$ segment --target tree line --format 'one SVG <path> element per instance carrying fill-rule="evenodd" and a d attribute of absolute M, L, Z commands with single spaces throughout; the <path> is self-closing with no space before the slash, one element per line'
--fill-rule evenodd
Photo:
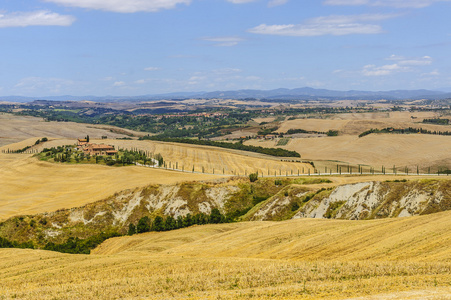
<path fill-rule="evenodd" d="M 449 119 L 433 118 L 431 119 L 425 119 L 424 118 L 423 123 L 435 124 L 440 125 L 448 125 L 449 123 Z"/>
<path fill-rule="evenodd" d="M 451 131 L 434 131 L 428 130 L 421 128 L 412 128 L 412 127 L 401 129 L 397 129 L 390 127 L 389 128 L 379 129 L 372 129 L 365 131 L 359 135 L 359 138 L 374 133 L 386 133 L 407 134 L 415 134 L 419 133 L 423 134 L 442 135 L 451 135 Z"/>
<path fill-rule="evenodd" d="M 279 148 L 266 148 L 258 146 L 245 145 L 241 143 L 233 143 L 221 142 L 206 140 L 185 139 L 181 138 L 163 138 L 155 136 L 148 136 L 140 137 L 140 140 L 153 140 L 167 142 L 181 143 L 199 145 L 211 146 L 223 148 L 240 150 L 245 151 L 253 152 L 279 157 L 302 157 L 298 152 L 294 151 L 287 150 Z"/>
<path fill-rule="evenodd" d="M 153 221 L 147 216 L 140 218 L 136 225 L 130 222 L 127 234 L 131 235 L 139 233 L 143 233 L 153 231 L 159 232 L 164 231 L 168 231 L 183 228 L 189 227 L 193 225 L 202 225 L 211 224 L 228 223 L 234 221 L 230 216 L 226 216 L 220 213 L 219 209 L 213 208 L 210 214 L 200 213 L 194 215 L 188 214 L 185 217 L 179 216 L 176 218 L 169 216 L 164 218 L 160 216 L 155 217 Z"/>

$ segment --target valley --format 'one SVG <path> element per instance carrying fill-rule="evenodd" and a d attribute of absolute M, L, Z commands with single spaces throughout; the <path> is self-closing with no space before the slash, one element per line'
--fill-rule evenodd
<path fill-rule="evenodd" d="M 11 112 L 0 114 L 0 242 L 8 248 L 0 249 L 0 299 L 145 298 L 160 299 L 246 299 L 250 298 L 307 299 L 408 299 L 412 298 L 445 299 L 450 293 L 449 214 L 451 210 L 449 136 L 432 133 L 448 131 L 451 126 L 439 121 L 449 117 L 448 110 L 374 111 L 369 102 L 365 108 L 344 108 L 352 102 L 339 102 L 322 112 L 322 106 L 287 108 L 275 104 L 269 109 L 234 110 L 233 106 L 244 102 L 229 102 L 228 114 L 241 121 L 231 128 L 219 119 L 210 108 L 206 114 L 147 116 L 119 116 L 121 122 L 135 122 L 138 127 L 74 122 L 58 122 Z M 149 157 L 160 154 L 164 162 L 160 167 L 148 167 L 133 163 L 109 166 L 95 157 L 76 159 L 79 153 L 62 162 L 36 155 L 43 150 L 77 144 L 77 139 L 89 136 L 91 143 L 110 145 L 122 153 L 126 150 L 142 153 Z M 196 144 L 196 139 L 294 151 L 301 157 L 286 157 L 255 152 Z M 387 128 L 422 128 L 431 134 L 377 132 L 358 137 L 365 131 Z M 152 118 L 149 124 L 161 132 L 146 132 L 141 128 L 146 117 Z M 172 140 L 182 132 L 188 132 L 186 143 Z M 54 118 L 63 116 L 59 108 L 45 112 Z M 190 122 L 198 122 L 200 126 L 194 130 Z M 424 119 L 445 124 L 423 123 Z M 91 254 L 69 254 L 51 251 Z M 251 180 L 251 173 L 259 175 Z"/>

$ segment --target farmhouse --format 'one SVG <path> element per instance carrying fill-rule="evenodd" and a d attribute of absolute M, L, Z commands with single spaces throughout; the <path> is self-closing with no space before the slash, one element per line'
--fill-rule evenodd
<path fill-rule="evenodd" d="M 83 146 L 83 147 L 82 151 L 86 154 L 93 155 L 97 155 L 101 156 L 106 155 L 115 155 L 117 152 L 114 148 L 113 146 L 102 144 L 94 144 L 88 143 Z"/>
<path fill-rule="evenodd" d="M 88 145 L 88 140 L 86 139 L 78 139 L 77 141 L 77 145 L 79 148 L 85 146 L 87 143 Z"/>
<path fill-rule="evenodd" d="M 103 144 L 97 144 L 91 143 L 86 139 L 78 139 L 77 142 L 77 147 L 79 151 L 83 151 L 83 153 L 87 155 L 88 154 L 93 156 L 96 155 L 100 156 L 107 155 L 111 156 L 116 154 L 119 153 L 115 150 L 114 146 Z"/>

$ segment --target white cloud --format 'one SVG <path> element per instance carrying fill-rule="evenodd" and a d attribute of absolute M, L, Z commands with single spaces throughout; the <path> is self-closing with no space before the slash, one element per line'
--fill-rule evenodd
<path fill-rule="evenodd" d="M 369 4 L 369 0 L 325 0 L 323 3 L 323 4 L 328 5 L 362 5 Z"/>
<path fill-rule="evenodd" d="M 143 70 L 148 71 L 156 71 L 161 69 L 158 67 L 148 67 Z"/>
<path fill-rule="evenodd" d="M 398 16 L 394 14 L 364 14 L 360 15 L 334 15 L 326 17 L 321 17 L 310 19 L 302 24 L 274 25 L 270 25 L 262 24 L 247 31 L 249 32 L 259 34 L 290 36 L 311 36 L 332 35 L 367 34 L 377 34 L 383 32 L 380 25 L 370 24 L 370 22 L 380 21 Z"/>
<path fill-rule="evenodd" d="M 440 73 L 437 69 L 432 71 L 431 72 L 422 74 L 424 76 L 439 76 L 440 74 Z"/>
<path fill-rule="evenodd" d="M 150 12 L 156 12 L 165 9 L 174 9 L 179 4 L 184 4 L 189 5 L 191 2 L 191 0 L 43 0 L 46 2 L 50 2 L 58 4 L 65 6 L 99 10 L 121 13 Z"/>
<path fill-rule="evenodd" d="M 273 7 L 282 5 L 286 4 L 289 0 L 271 0 L 270 2 L 269 0 L 268 7 Z"/>
<path fill-rule="evenodd" d="M 202 38 L 202 40 L 203 40 L 216 43 L 214 45 L 214 46 L 223 47 L 230 47 L 238 45 L 239 41 L 240 42 L 245 40 L 243 38 L 235 37 L 208 37 L 206 38 Z"/>
<path fill-rule="evenodd" d="M 365 76 L 385 76 L 400 72 L 409 72 L 416 71 L 414 67 L 431 65 L 433 59 L 429 56 L 425 56 L 416 58 L 408 58 L 401 56 L 392 55 L 386 60 L 395 61 L 395 63 L 381 66 L 369 65 L 363 67 L 362 74 Z"/>
<path fill-rule="evenodd" d="M 223 75 L 232 74 L 241 73 L 242 71 L 241 69 L 237 68 L 221 68 L 223 69 L 218 69 L 211 71 L 214 74 Z"/>
<path fill-rule="evenodd" d="M 323 3 L 327 5 L 359 5 L 382 6 L 386 6 L 400 8 L 423 8 L 431 5 L 438 2 L 448 2 L 451 0 L 325 0 Z"/>
<path fill-rule="evenodd" d="M 362 72 L 364 76 L 383 76 L 390 75 L 395 72 L 398 72 L 407 71 L 407 68 L 404 67 L 404 68 L 397 64 L 392 64 L 390 65 L 386 65 L 378 67 L 374 65 L 367 65 L 363 68 Z"/>
<path fill-rule="evenodd" d="M 408 58 L 401 56 L 391 55 L 387 60 L 397 61 L 399 65 L 410 66 L 422 66 L 429 65 L 432 63 L 432 59 L 430 56 L 426 56 L 413 58 Z"/>
<path fill-rule="evenodd" d="M 248 3 L 256 1 L 257 0 L 226 0 L 229 2 L 236 4 L 241 4 Z"/>
<path fill-rule="evenodd" d="M 121 87 L 125 86 L 126 83 L 122 81 L 118 81 L 114 82 L 113 86 L 116 87 Z"/>
<path fill-rule="evenodd" d="M 39 11 L 29 12 L 18 12 L 7 14 L 0 14 L 0 28 L 13 27 L 42 26 L 70 26 L 76 19 L 75 17 L 67 15 L 62 15 L 44 10 Z"/>
<path fill-rule="evenodd" d="M 49 93 L 56 94 L 66 90 L 70 88 L 83 85 L 83 83 L 65 79 L 59 78 L 30 77 L 20 79 L 20 81 L 13 87 L 18 90 L 22 93 L 24 92 L 35 93 L 39 92 L 40 93 Z"/>

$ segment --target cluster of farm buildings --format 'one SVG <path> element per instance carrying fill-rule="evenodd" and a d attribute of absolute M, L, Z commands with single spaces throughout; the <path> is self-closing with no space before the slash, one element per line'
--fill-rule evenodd
<path fill-rule="evenodd" d="M 115 149 L 114 146 L 103 144 L 97 144 L 91 143 L 86 139 L 78 139 L 77 147 L 79 151 L 82 151 L 85 155 L 98 156 L 110 156 L 114 155 L 118 153 Z"/>

